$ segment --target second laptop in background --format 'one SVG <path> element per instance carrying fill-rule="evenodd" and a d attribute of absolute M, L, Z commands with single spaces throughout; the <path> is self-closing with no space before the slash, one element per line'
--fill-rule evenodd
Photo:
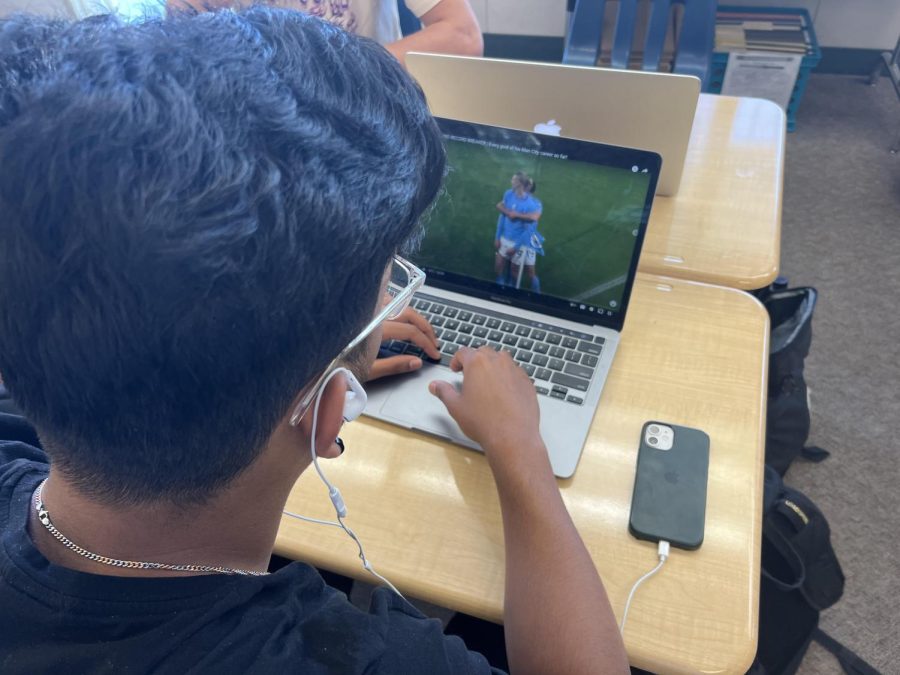
<path fill-rule="evenodd" d="M 406 59 L 407 67 L 423 88 L 433 114 L 440 117 L 648 150 L 664 158 L 656 194 L 670 197 L 678 191 L 700 90 L 700 82 L 696 77 L 670 74 L 571 66 L 556 64 L 417 53 L 408 53 Z"/>

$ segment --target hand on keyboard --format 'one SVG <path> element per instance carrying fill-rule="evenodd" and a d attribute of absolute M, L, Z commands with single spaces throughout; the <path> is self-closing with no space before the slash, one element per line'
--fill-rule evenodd
<path fill-rule="evenodd" d="M 449 367 L 456 372 L 463 372 L 464 378 L 461 390 L 444 381 L 433 381 L 429 387 L 430 392 L 439 398 L 467 436 L 480 444 L 485 451 L 495 473 L 513 468 L 518 470 L 536 468 L 549 470 L 549 461 L 539 430 L 540 412 L 534 387 L 523 369 L 506 353 L 483 347 L 477 350 L 462 346 L 454 355 Z"/>
<path fill-rule="evenodd" d="M 401 313 L 397 319 L 386 321 L 382 324 L 382 341 L 398 340 L 408 342 L 416 346 L 429 357 L 439 360 L 441 356 L 438 346 L 438 341 L 430 323 L 412 308 L 408 307 Z M 370 369 L 368 380 L 372 380 L 387 376 L 408 372 L 421 368 L 422 360 L 417 356 L 407 354 L 384 358 L 377 358 Z"/>

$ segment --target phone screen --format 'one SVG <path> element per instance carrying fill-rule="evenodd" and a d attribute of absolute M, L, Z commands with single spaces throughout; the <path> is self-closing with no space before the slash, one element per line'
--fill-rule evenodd
<path fill-rule="evenodd" d="M 637 538 L 654 541 L 666 540 L 673 546 L 688 549 L 697 549 L 702 543 L 704 534 L 710 438 L 701 430 L 660 422 L 647 422 L 642 429 L 629 525 L 630 532 Z"/>

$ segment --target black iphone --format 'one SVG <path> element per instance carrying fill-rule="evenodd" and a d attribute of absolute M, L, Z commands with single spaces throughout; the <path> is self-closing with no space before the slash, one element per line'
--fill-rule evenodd
<path fill-rule="evenodd" d="M 702 544 L 704 533 L 710 441 L 708 435 L 701 430 L 662 422 L 646 422 L 642 429 L 629 525 L 630 532 L 637 538 L 654 541 L 664 540 L 677 547 L 694 550 Z"/>

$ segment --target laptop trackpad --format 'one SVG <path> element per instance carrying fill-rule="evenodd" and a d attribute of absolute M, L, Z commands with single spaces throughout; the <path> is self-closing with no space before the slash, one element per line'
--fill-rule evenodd
<path fill-rule="evenodd" d="M 472 441 L 465 437 L 457 424 L 450 416 L 442 402 L 428 391 L 428 383 L 436 379 L 444 380 L 459 387 L 462 381 L 462 375 L 454 373 L 444 368 L 431 368 L 426 366 L 422 370 L 408 376 L 402 376 L 391 382 L 389 390 L 382 392 L 387 394 L 386 399 L 377 411 L 373 411 L 375 416 L 398 424 L 402 426 L 447 438 L 470 447 L 477 447 Z"/>

